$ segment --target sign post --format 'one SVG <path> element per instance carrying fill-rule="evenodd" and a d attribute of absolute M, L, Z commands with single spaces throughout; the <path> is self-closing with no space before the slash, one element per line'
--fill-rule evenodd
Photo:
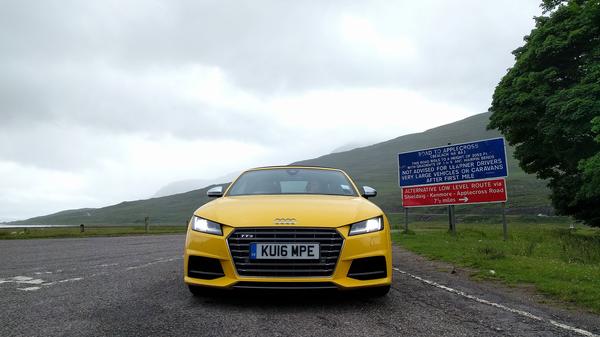
<path fill-rule="evenodd" d="M 448 205 L 447 210 L 448 208 L 448 216 L 449 230 L 453 236 L 456 234 L 456 229 L 455 231 L 456 225 L 456 220 L 454 212 L 454 209 L 452 205 Z M 451 143 L 447 143 L 447 145 L 452 145 Z"/>
<path fill-rule="evenodd" d="M 454 237 L 456 234 L 456 220 L 455 211 L 455 207 L 454 205 L 450 205 L 449 208 L 450 220 L 451 220 L 450 224 L 451 228 L 451 232 Z"/>
<path fill-rule="evenodd" d="M 454 226 L 453 225 L 453 221 L 452 206 L 450 205 L 447 206 L 448 215 L 449 231 L 453 233 L 454 234 L 453 230 Z"/>
<path fill-rule="evenodd" d="M 406 207 L 404 207 L 404 233 L 408 233 L 408 208 Z"/>
<path fill-rule="evenodd" d="M 505 216 L 504 212 L 507 199 L 505 178 L 508 174 L 505 145 L 504 138 L 495 138 L 485 140 L 456 144 L 401 153 L 398 154 L 399 184 L 402 190 L 402 197 L 403 207 L 448 206 L 449 226 L 450 231 L 455 234 L 456 226 L 454 205 L 490 203 L 503 203 L 503 228 L 505 240 L 508 236 Z"/>
<path fill-rule="evenodd" d="M 507 241 L 508 239 L 508 230 L 507 226 L 505 210 L 506 210 L 506 202 L 503 202 L 502 205 L 502 213 L 503 231 L 503 237 L 504 241 Z"/>

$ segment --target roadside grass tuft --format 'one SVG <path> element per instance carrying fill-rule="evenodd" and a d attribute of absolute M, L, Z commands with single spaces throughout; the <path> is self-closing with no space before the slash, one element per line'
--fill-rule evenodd
<path fill-rule="evenodd" d="M 484 256 L 484 258 L 489 259 L 501 259 L 506 257 L 505 253 L 503 251 L 493 247 L 489 246 L 484 246 L 486 247 L 482 247 L 478 248 L 478 252 Z"/>
<path fill-rule="evenodd" d="M 509 223 L 509 241 L 503 241 L 501 224 L 477 223 L 458 223 L 456 236 L 448 232 L 448 225 L 444 222 L 410 222 L 409 227 L 413 234 L 407 235 L 400 232 L 393 235 L 394 240 L 404 247 L 432 259 L 437 259 L 476 269 L 475 278 L 500 280 L 510 285 L 532 284 L 539 291 L 555 299 L 600 313 L 600 228 L 592 228 L 581 226 L 577 229 L 569 229 L 569 223 L 567 219 L 562 223 L 557 221 L 550 223 L 532 223 L 516 221 Z"/>
<path fill-rule="evenodd" d="M 592 263 L 600 264 L 600 232 L 595 235 L 577 235 L 577 230 L 556 229 L 554 235 L 559 239 L 562 251 L 563 261 L 571 263 L 594 264 Z"/>

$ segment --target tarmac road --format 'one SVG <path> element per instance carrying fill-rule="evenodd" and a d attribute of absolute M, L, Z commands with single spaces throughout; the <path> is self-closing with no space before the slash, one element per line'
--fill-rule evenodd
<path fill-rule="evenodd" d="M 388 296 L 378 299 L 364 298 L 351 293 L 320 295 L 293 294 L 275 295 L 258 294 L 250 295 L 236 292 L 201 298 L 193 298 L 182 282 L 182 250 L 185 236 L 180 235 L 0 241 L 0 336 L 283 336 L 600 336 L 600 317 L 575 310 L 569 310 L 538 304 L 538 297 L 523 289 L 509 289 L 496 284 L 471 282 L 463 271 L 452 274 L 448 265 L 428 261 L 396 247 L 394 254 L 394 284 Z"/>

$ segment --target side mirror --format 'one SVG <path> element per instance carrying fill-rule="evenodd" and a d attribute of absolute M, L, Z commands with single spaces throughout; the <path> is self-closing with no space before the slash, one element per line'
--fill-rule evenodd
<path fill-rule="evenodd" d="M 215 186 L 217 187 L 210 188 L 207 192 L 207 196 L 212 198 L 216 198 L 224 196 L 223 195 L 223 187 L 221 186 Z"/>
<path fill-rule="evenodd" d="M 362 197 L 367 198 L 368 200 L 368 198 L 377 196 L 377 192 L 374 188 L 367 186 L 362 186 L 363 190 Z"/>

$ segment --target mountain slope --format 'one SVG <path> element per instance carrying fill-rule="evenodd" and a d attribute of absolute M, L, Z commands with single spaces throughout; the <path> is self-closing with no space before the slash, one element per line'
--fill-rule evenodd
<path fill-rule="evenodd" d="M 81 224 L 92 225 L 136 225 L 144 224 L 144 217 L 149 216 L 151 224 L 161 224 L 184 225 L 190 217 L 195 209 L 209 200 L 206 194 L 207 190 L 216 185 L 212 185 L 205 188 L 184 193 L 163 197 L 134 201 L 127 201 L 114 205 L 106 207 L 94 209 L 89 208 L 76 210 L 63 211 L 49 215 L 32 218 L 27 220 L 12 222 L 12 224 L 75 225 Z"/>
<path fill-rule="evenodd" d="M 183 180 L 172 182 L 162 187 L 157 191 L 153 197 L 154 198 L 166 196 L 183 193 L 194 190 L 200 189 L 210 185 L 218 184 L 231 181 L 237 177 L 241 172 L 233 172 L 226 175 L 217 178 L 211 179 L 195 179 Z"/>
<path fill-rule="evenodd" d="M 403 136 L 384 142 L 343 152 L 329 154 L 313 159 L 298 162 L 294 164 L 314 165 L 336 167 L 344 169 L 361 185 L 368 185 L 377 189 L 379 194 L 373 201 L 387 211 L 401 211 L 401 195 L 397 180 L 397 153 L 452 143 L 460 143 L 480 139 L 499 137 L 498 131 L 486 129 L 490 114 L 484 113 L 469 118 L 422 132 Z M 113 225 L 142 224 L 145 217 L 149 216 L 152 224 L 184 224 L 196 208 L 208 201 L 205 192 L 210 186 L 206 188 L 159 198 L 126 202 L 98 209 L 86 209 L 66 211 L 12 223 L 17 224 L 80 224 Z M 523 172 L 514 158 L 512 148 L 508 148 L 509 164 L 509 176 L 507 180 L 509 200 L 508 204 L 509 212 L 523 214 L 552 213 L 545 182 Z M 498 205 L 475 205 L 459 207 L 464 211 L 472 210 L 476 212 L 498 212 Z M 440 207 L 433 209 L 419 209 L 418 212 L 444 212 Z"/>
<path fill-rule="evenodd" d="M 445 145 L 449 143 L 461 143 L 476 140 L 493 138 L 501 136 L 498 131 L 486 129 L 489 119 L 490 113 L 483 113 L 468 118 L 419 133 L 406 135 L 384 142 L 345 152 L 329 154 L 318 158 L 296 162 L 295 164 L 327 166 L 337 167 L 345 170 L 361 185 L 368 185 L 377 189 L 379 194 L 373 201 L 386 210 L 391 211 L 401 211 L 401 194 L 398 186 L 397 165 L 397 153 Z M 518 161 L 513 156 L 513 150 L 510 146 L 507 150 L 509 175 L 507 179 L 509 201 L 508 206 L 512 212 L 525 213 L 541 212 L 548 213 L 551 209 L 545 182 L 523 172 L 518 165 Z M 461 206 L 465 207 L 489 209 L 494 206 Z"/>

